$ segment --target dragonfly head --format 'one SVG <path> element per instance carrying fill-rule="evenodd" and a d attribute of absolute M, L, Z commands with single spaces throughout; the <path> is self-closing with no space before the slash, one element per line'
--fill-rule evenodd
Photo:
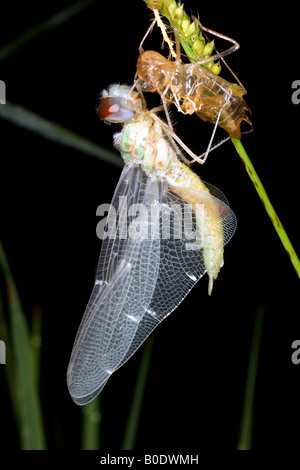
<path fill-rule="evenodd" d="M 103 90 L 98 107 L 98 115 L 100 119 L 107 121 L 120 123 L 127 122 L 135 118 L 136 113 L 142 111 L 142 101 L 138 93 L 130 89 L 133 88 L 126 85 L 117 85 L 111 85 L 108 90 Z"/>

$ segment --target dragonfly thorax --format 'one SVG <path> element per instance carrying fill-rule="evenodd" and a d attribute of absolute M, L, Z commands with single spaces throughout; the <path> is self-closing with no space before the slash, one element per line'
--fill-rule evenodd
<path fill-rule="evenodd" d="M 141 164 L 146 173 L 160 177 L 165 177 L 168 172 L 176 165 L 178 161 L 175 153 L 164 136 L 161 128 L 149 115 L 148 118 L 140 121 L 126 124 L 121 133 L 115 134 L 114 139 L 114 144 L 120 151 L 123 158 L 126 163 Z"/>

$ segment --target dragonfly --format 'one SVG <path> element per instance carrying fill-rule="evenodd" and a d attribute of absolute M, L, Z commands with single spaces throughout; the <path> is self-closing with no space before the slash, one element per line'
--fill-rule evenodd
<path fill-rule="evenodd" d="M 240 129 L 242 121 L 246 121 L 250 125 L 252 124 L 247 114 L 250 110 L 243 97 L 247 92 L 241 84 L 232 83 L 213 73 L 205 67 L 207 63 L 231 54 L 239 48 L 239 44 L 232 39 L 202 26 L 198 19 L 193 20 L 199 24 L 201 29 L 234 43 L 232 47 L 211 57 L 205 57 L 196 62 L 185 64 L 181 62 L 180 45 L 178 34 L 175 29 L 176 55 L 171 48 L 171 44 L 156 9 L 156 17 L 153 23 L 157 22 L 176 60 L 169 60 L 161 54 L 155 51 L 144 51 L 142 45 L 153 25 L 150 26 L 139 47 L 140 54 L 137 63 L 137 75 L 143 91 L 148 92 L 158 92 L 164 102 L 175 104 L 178 111 L 184 114 L 195 114 L 202 119 L 222 128 L 232 137 L 240 139 L 242 134 Z M 204 163 L 205 159 L 199 162 Z"/>
<path fill-rule="evenodd" d="M 218 189 L 202 181 L 183 161 L 183 156 L 168 126 L 158 115 L 158 108 L 148 111 L 143 98 L 138 91 L 126 85 L 111 85 L 107 90 L 103 90 L 98 109 L 98 115 L 102 120 L 122 124 L 122 130 L 114 135 L 114 144 L 119 150 L 124 161 L 124 167 L 115 191 L 105 223 L 105 227 L 95 283 L 75 340 L 67 372 L 67 382 L 70 395 L 76 404 L 83 405 L 94 399 L 101 391 L 113 373 L 129 359 L 162 320 L 168 316 L 183 300 L 201 277 L 207 272 L 209 279 L 209 295 L 223 263 L 224 245 L 230 240 L 236 230 L 236 218 L 225 197 Z"/>

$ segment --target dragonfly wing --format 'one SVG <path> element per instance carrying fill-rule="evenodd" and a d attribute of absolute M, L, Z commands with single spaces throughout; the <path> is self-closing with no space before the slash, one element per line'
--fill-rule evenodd
<path fill-rule="evenodd" d="M 122 363 L 129 359 L 155 327 L 179 305 L 195 285 L 207 271 L 203 256 L 203 249 L 193 249 L 193 241 L 191 244 L 191 235 L 195 234 L 196 221 L 194 213 L 184 200 L 164 186 L 161 195 L 161 203 L 166 204 L 167 208 L 164 214 L 168 216 L 168 207 L 173 217 L 169 218 L 170 233 L 164 235 L 162 217 L 159 228 L 161 237 L 160 250 L 160 264 L 154 292 L 150 303 L 141 320 L 131 345 Z M 203 202 L 208 212 L 211 207 L 215 207 L 222 222 L 224 240 L 224 244 L 228 242 L 235 232 L 236 224 L 235 215 L 228 205 L 213 196 L 203 193 Z M 225 199 L 219 190 L 214 193 Z M 177 225 L 181 225 L 179 231 Z"/>
<path fill-rule="evenodd" d="M 208 188 L 211 195 L 212 195 L 223 202 L 224 203 L 229 206 L 229 203 L 226 197 L 222 191 L 213 185 L 202 180 L 202 181 L 207 188 Z"/>
<path fill-rule="evenodd" d="M 117 230 L 103 241 L 95 285 L 76 337 L 67 374 L 69 391 L 74 401 L 82 405 L 93 399 L 102 389 L 112 373 L 128 360 L 158 324 L 178 306 L 206 271 L 202 248 L 191 249 L 190 236 L 196 224 L 195 215 L 182 198 L 169 190 L 166 182 L 148 178 L 140 167 L 125 167 L 113 197 L 112 206 L 108 215 L 108 225 L 116 224 Z M 212 196 L 208 196 L 216 201 L 212 206 L 211 201 L 206 207 L 218 207 L 218 213 L 222 214 L 222 221 L 224 232 L 224 243 L 230 239 L 234 231 L 234 214 L 227 205 Z M 133 204 L 144 204 L 145 213 L 140 206 L 139 217 L 132 221 L 127 218 Z M 122 232 L 124 226 L 129 226 L 134 231 Z M 159 212 L 152 212 L 152 207 L 159 208 Z"/>
<path fill-rule="evenodd" d="M 76 337 L 67 373 L 67 380 L 70 393 L 76 403 L 82 405 L 90 401 L 101 391 L 111 374 L 122 364 L 138 328 L 142 317 L 147 310 L 151 301 L 155 287 L 159 269 L 160 259 L 160 241 L 158 236 L 147 237 L 148 227 L 148 212 L 140 209 L 139 217 L 131 220 L 129 225 L 130 233 L 119 236 L 124 228 L 122 224 L 125 220 L 125 206 L 119 207 L 119 197 L 125 197 L 129 208 L 134 204 L 142 204 L 147 208 L 159 200 L 160 182 L 148 179 L 139 167 L 133 167 L 129 168 L 125 166 L 115 192 L 108 220 L 113 219 L 115 207 L 120 209 L 120 213 L 116 221 L 117 229 L 115 236 L 104 240 L 102 246 L 96 282 Z"/>

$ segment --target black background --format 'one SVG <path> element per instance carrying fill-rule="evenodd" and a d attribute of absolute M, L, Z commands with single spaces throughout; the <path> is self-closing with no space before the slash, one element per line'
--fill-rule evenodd
<path fill-rule="evenodd" d="M 137 442 L 137 449 L 195 448 L 235 449 L 237 441 L 255 313 L 259 305 L 264 306 L 265 314 L 256 390 L 253 447 L 259 449 L 297 446 L 300 437 L 299 420 L 300 367 L 291 363 L 291 343 L 300 337 L 299 299 L 299 279 L 289 260 L 232 144 L 228 142 L 211 154 L 204 166 L 194 165 L 195 172 L 225 193 L 238 219 L 237 232 L 225 250 L 225 262 L 210 299 L 207 294 L 207 276 L 203 278 L 180 306 L 154 333 L 154 347 Z M 95 269 L 101 244 L 95 234 L 97 205 L 111 200 L 121 169 L 69 148 L 56 144 L 1 119 L 1 182 L 0 186 L 1 236 L 29 321 L 33 307 L 38 304 L 42 307 L 43 329 L 41 395 L 49 449 L 80 449 L 81 409 L 72 403 L 66 387 L 65 374 L 74 338 L 93 284 Z M 98 2 L 62 26 L 39 37 L 0 64 L 0 79 L 6 82 L 8 100 L 21 105 L 107 148 L 112 148 L 112 135 L 120 128 L 100 123 L 95 112 L 100 90 L 115 82 L 132 84 L 139 43 L 149 24 L 151 13 L 141 0 L 130 2 Z M 228 62 L 248 91 L 246 99 L 252 110 L 254 132 L 244 135 L 242 141 L 295 248 L 299 254 L 298 161 L 299 107 L 291 102 L 291 83 L 300 77 L 295 53 L 298 49 L 297 20 L 291 4 L 286 4 L 284 11 L 255 8 L 246 2 L 242 8 L 189 0 L 185 5 L 187 12 L 199 13 L 204 25 L 236 39 L 241 45 L 240 50 L 228 58 Z M 140 358 L 140 351 L 113 376 L 102 393 L 102 448 L 118 448 L 121 441 Z M 67 1 L 34 3 L 29 1 L 4 7 L 0 44 L 10 42 L 16 35 L 71 3 Z M 198 154 L 205 150 L 212 128 L 195 117 L 181 117 L 173 110 L 172 117 L 177 134 Z M 5 387 L 1 382 L 1 413 L 6 431 L 1 443 L 8 448 L 19 448 L 12 416 Z M 144 47 L 161 49 L 160 32 L 156 28 Z M 229 73 L 224 69 L 223 77 L 231 80 Z M 228 46 L 220 40 L 218 49 Z"/>

